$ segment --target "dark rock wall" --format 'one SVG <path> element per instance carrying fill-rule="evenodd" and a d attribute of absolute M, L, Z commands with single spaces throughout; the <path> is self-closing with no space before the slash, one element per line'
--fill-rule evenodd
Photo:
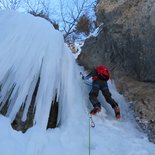
<path fill-rule="evenodd" d="M 91 63 L 87 62 L 89 66 L 93 63 L 99 63 L 106 64 L 110 65 L 114 67 L 114 65 L 124 70 L 126 74 L 128 74 L 132 77 L 138 80 L 143 81 L 155 82 L 155 42 L 154 44 L 155 38 L 155 11 L 151 14 L 151 10 L 155 10 L 155 3 L 146 1 L 137 0 L 131 1 L 129 0 L 125 1 L 121 4 L 115 7 L 111 3 L 107 2 L 108 4 L 113 6 L 113 9 L 109 10 L 105 2 L 103 6 L 98 7 L 97 15 L 98 23 L 99 24 L 103 23 L 99 34 L 96 38 L 92 38 L 85 42 L 85 45 L 82 50 L 82 54 L 79 56 L 79 60 L 86 58 Z M 91 44 L 93 46 L 88 46 Z"/>
<path fill-rule="evenodd" d="M 125 95 L 128 100 L 134 102 L 134 106 L 135 114 L 142 127 L 148 130 L 150 140 L 155 142 L 155 132 L 153 128 L 155 128 L 155 108 L 155 0 L 133 0 L 135 1 L 127 0 L 99 0 L 96 11 L 98 25 L 102 24 L 100 27 L 99 33 L 97 37 L 91 37 L 85 41 L 82 51 L 77 60 L 79 64 L 90 70 L 97 65 L 105 65 L 109 67 L 117 86 L 118 90 Z M 147 125 L 143 123 L 143 120 L 148 121 Z"/>

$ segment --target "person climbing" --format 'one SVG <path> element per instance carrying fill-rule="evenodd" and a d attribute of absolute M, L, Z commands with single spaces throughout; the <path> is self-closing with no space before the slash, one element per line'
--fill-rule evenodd
<path fill-rule="evenodd" d="M 92 78 L 92 88 L 89 94 L 89 98 L 91 103 L 92 103 L 93 107 L 94 107 L 90 112 L 91 115 L 95 115 L 96 113 L 101 111 L 101 105 L 97 98 L 100 90 L 105 98 L 105 99 L 111 106 L 114 110 L 116 119 L 120 119 L 121 115 L 120 114 L 120 110 L 119 106 L 116 102 L 111 96 L 111 94 L 108 87 L 107 81 L 109 80 L 110 76 L 109 72 L 107 68 L 108 67 L 102 66 L 97 66 L 93 71 L 86 76 L 82 76 L 82 80 L 83 79 L 85 80 L 90 78 L 91 76 Z"/>

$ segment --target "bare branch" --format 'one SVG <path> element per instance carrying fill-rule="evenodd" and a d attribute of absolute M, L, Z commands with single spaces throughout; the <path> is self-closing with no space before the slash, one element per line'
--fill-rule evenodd
<path fill-rule="evenodd" d="M 67 2 L 65 0 L 65 4 L 63 0 L 59 0 L 60 2 L 60 12 L 62 20 L 63 25 L 62 30 L 63 31 L 65 32 L 65 36 L 66 38 L 75 31 L 74 29 L 77 22 L 82 15 L 89 10 L 94 7 L 94 5 L 93 7 L 94 2 L 90 2 L 89 0 L 72 0 L 72 4 L 68 6 Z"/>
<path fill-rule="evenodd" d="M 0 7 L 6 9 L 15 10 L 19 8 L 21 3 L 21 0 L 0 0 Z"/>

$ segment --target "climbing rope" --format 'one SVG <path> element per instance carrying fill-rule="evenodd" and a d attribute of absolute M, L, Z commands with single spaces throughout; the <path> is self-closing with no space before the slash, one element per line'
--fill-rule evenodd
<path fill-rule="evenodd" d="M 92 115 L 89 114 L 89 143 L 88 147 L 89 155 L 91 154 L 91 132 L 90 131 L 91 127 L 94 128 L 95 126 L 95 124 L 92 118 Z"/>
<path fill-rule="evenodd" d="M 88 113 L 89 119 L 89 134 L 88 138 L 89 136 L 88 143 L 89 141 L 88 147 L 88 151 L 89 155 L 91 154 L 91 127 L 94 128 L 95 126 L 95 124 L 92 118 L 92 115 Z M 84 80 L 84 76 L 81 71 L 80 74 L 81 75 L 83 80 Z M 84 82 L 86 85 L 90 85 L 91 87 L 91 84 L 88 84 Z M 85 111 L 87 111 L 88 112 L 86 108 Z M 83 92 L 82 94 L 84 94 Z M 83 89 L 82 88 L 82 90 L 83 90 Z"/>

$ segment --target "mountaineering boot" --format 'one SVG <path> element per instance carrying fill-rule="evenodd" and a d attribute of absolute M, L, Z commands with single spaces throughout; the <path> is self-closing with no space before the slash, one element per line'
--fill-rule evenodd
<path fill-rule="evenodd" d="M 97 106 L 96 107 L 95 106 L 93 110 L 91 110 L 90 114 L 93 115 L 97 114 L 96 113 L 101 111 L 101 108 Z"/>
<path fill-rule="evenodd" d="M 114 108 L 115 114 L 116 119 L 120 119 L 121 117 L 120 112 L 120 108 L 118 107 L 116 107 Z"/>

